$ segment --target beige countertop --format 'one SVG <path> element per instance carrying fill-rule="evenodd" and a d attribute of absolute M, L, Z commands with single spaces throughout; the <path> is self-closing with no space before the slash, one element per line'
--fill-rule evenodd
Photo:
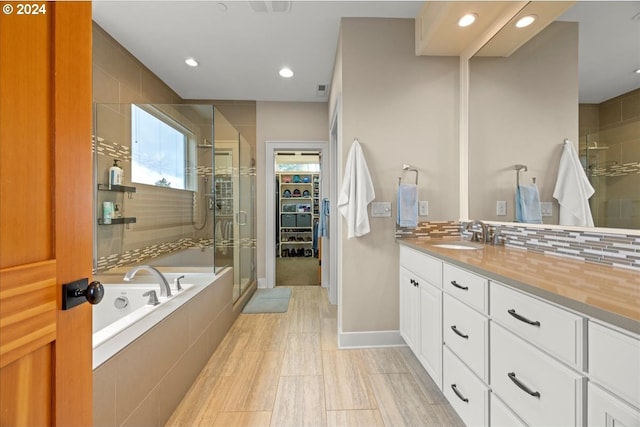
<path fill-rule="evenodd" d="M 491 279 L 519 289 L 577 311 L 589 317 L 600 320 L 636 333 L 640 333 L 640 272 L 635 270 L 611 267 L 550 255 L 546 255 L 511 247 L 484 245 L 483 249 L 471 250 L 458 250 L 438 247 L 434 244 L 454 242 L 439 239 L 423 240 L 417 238 L 397 239 L 399 243 L 466 269 Z"/>

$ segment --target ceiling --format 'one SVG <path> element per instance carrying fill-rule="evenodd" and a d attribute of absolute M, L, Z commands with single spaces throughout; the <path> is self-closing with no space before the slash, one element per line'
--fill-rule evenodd
<path fill-rule="evenodd" d="M 423 5 L 423 1 L 227 1 L 218 0 L 196 1 L 121 1 L 99 0 L 93 2 L 93 18 L 97 23 L 184 99 L 221 99 L 271 101 L 326 101 L 328 92 L 321 95 L 317 94 L 318 85 L 329 85 L 332 75 L 341 17 L 380 17 L 415 18 Z M 631 18 L 640 14 L 640 1 L 579 1 L 558 20 L 580 22 L 580 102 L 599 102 L 640 87 L 640 75 L 632 72 L 640 66 L 640 20 Z M 288 66 L 296 73 L 290 80 L 279 77 L 278 70 L 283 66 Z M 195 68 L 187 66 L 183 60 L 193 56 L 201 64 Z"/>
<path fill-rule="evenodd" d="M 218 99 L 286 101 L 326 101 L 328 92 L 321 96 L 317 94 L 318 85 L 329 85 L 333 70 L 341 17 L 381 17 L 414 18 L 422 5 L 422 1 L 254 1 L 118 1 L 101 0 L 93 2 L 93 19 L 107 32 L 184 99 Z M 296 74 L 289 80 L 279 77 L 278 72 L 282 66 L 289 66 Z M 196 58 L 200 65 L 194 69 L 183 62 L 189 57 Z M 273 11 L 279 8 L 284 12 Z"/>

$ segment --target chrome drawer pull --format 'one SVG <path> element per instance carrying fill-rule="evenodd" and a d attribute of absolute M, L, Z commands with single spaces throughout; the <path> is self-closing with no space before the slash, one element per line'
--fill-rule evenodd
<path fill-rule="evenodd" d="M 464 334 L 457 329 L 456 325 L 452 325 L 451 328 L 457 335 L 468 340 L 469 336 Z"/>
<path fill-rule="evenodd" d="M 536 391 L 536 392 L 530 390 L 527 386 L 523 384 L 516 378 L 516 374 L 514 372 L 510 372 L 509 374 L 508 372 L 508 377 L 522 390 L 534 397 L 540 398 L 540 393 Z"/>
<path fill-rule="evenodd" d="M 459 285 L 455 280 L 450 282 L 453 286 L 462 290 L 468 290 L 468 287 Z"/>
<path fill-rule="evenodd" d="M 454 392 L 459 399 L 466 403 L 470 402 L 469 401 L 469 399 L 463 396 L 458 390 L 456 384 L 452 384 L 451 387 Z"/>
<path fill-rule="evenodd" d="M 531 325 L 539 327 L 541 325 L 539 321 L 533 321 L 526 318 L 516 313 L 515 309 L 511 309 L 507 311 L 510 315 L 519 320 L 530 325 Z"/>

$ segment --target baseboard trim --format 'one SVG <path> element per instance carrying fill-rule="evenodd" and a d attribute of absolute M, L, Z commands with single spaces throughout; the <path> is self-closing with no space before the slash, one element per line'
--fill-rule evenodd
<path fill-rule="evenodd" d="M 353 332 L 339 332 L 338 337 L 338 345 L 340 349 L 353 348 L 382 347 L 390 347 L 407 346 L 399 331 L 395 330 L 396 331 L 375 331 Z"/>
<path fill-rule="evenodd" d="M 268 288 L 267 281 L 267 279 L 265 278 L 258 278 L 257 287 L 261 289 Z"/>

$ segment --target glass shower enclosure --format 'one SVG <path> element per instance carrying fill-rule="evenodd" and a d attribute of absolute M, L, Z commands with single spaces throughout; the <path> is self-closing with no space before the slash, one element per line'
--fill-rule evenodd
<path fill-rule="evenodd" d="M 214 271 L 229 266 L 234 268 L 234 302 L 255 280 L 255 170 L 252 165 L 253 150 L 225 117 L 212 104 L 95 104 L 94 109 L 94 272 L 103 273 L 137 264 L 152 264 L 158 267 L 182 267 Z M 122 176 L 121 182 L 113 177 L 119 168 Z"/>

